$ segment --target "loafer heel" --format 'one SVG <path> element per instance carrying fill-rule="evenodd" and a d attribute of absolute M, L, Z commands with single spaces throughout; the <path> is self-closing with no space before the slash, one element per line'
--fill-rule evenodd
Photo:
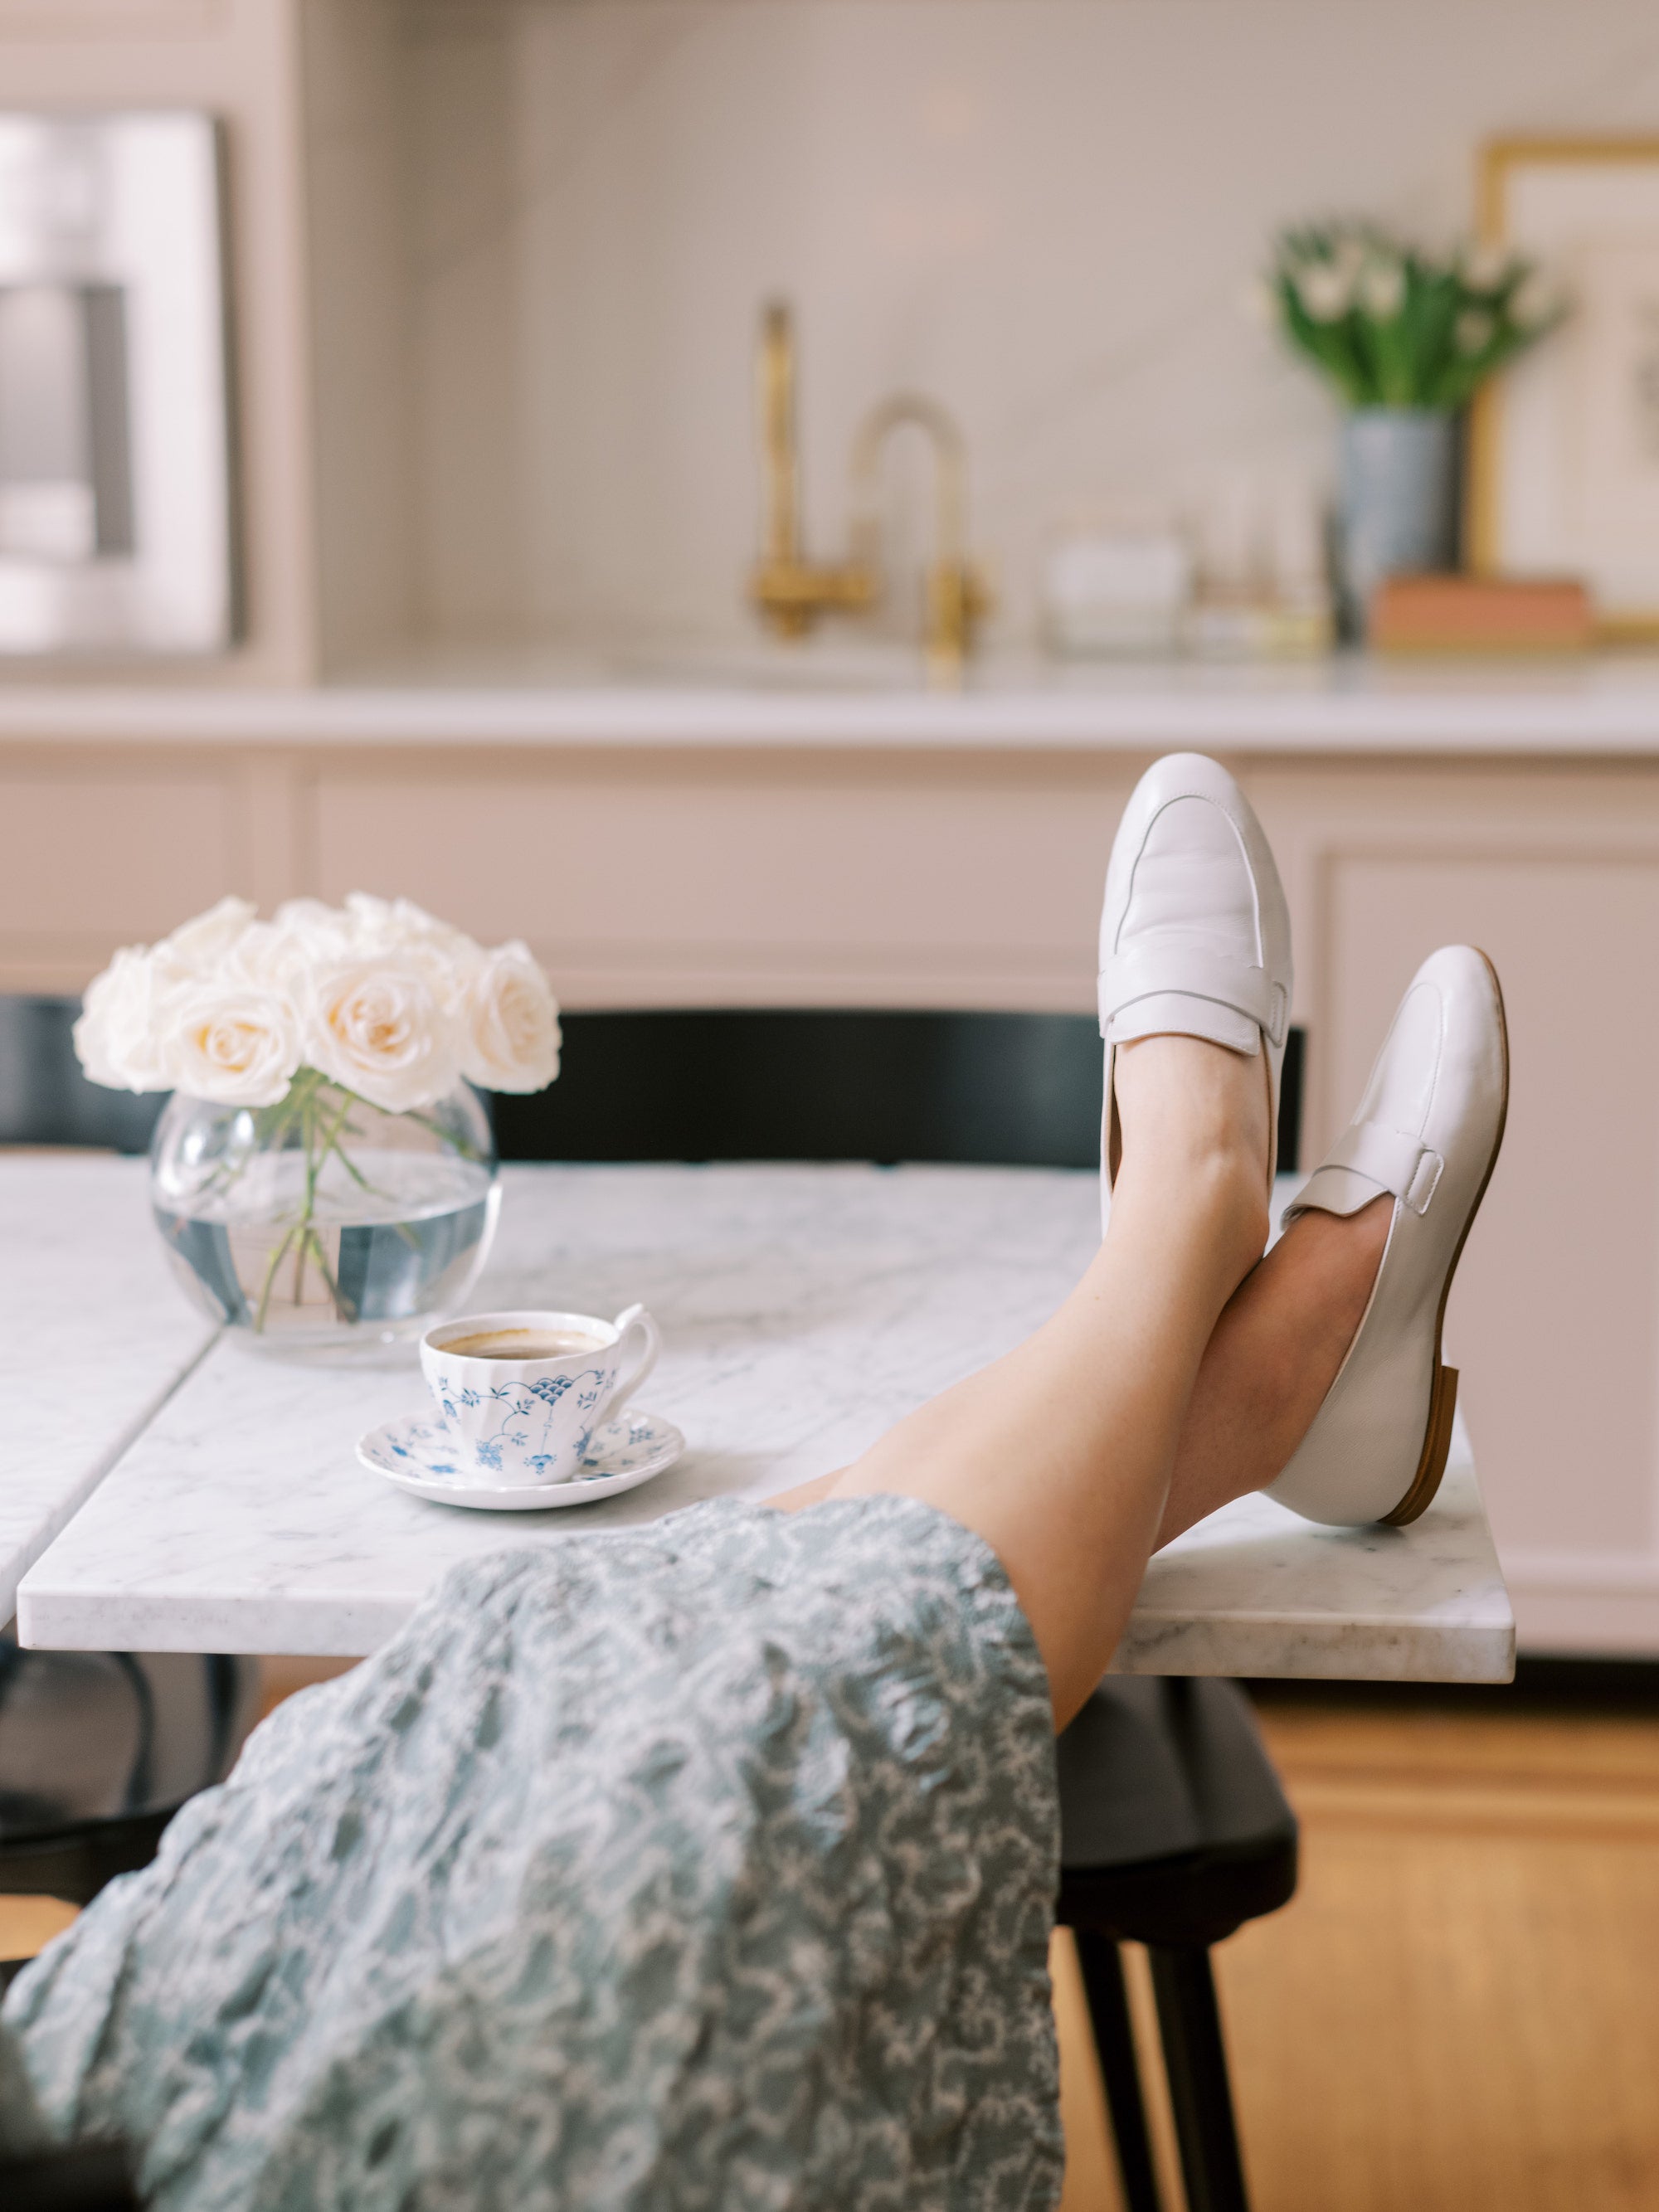
<path fill-rule="evenodd" d="M 1439 1365 L 1432 1386 L 1428 1428 L 1416 1477 L 1401 1504 L 1382 1517 L 1382 1525 L 1404 1526 L 1419 1518 L 1432 1501 L 1443 1479 L 1449 1455 L 1453 1428 L 1459 1377 L 1458 1370 Z"/>

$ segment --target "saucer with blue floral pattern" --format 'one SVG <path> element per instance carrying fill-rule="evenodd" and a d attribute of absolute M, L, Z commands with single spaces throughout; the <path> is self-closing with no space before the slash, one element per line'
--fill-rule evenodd
<path fill-rule="evenodd" d="M 578 1505 L 627 1492 L 662 1473 L 679 1458 L 686 1447 L 683 1432 L 665 1419 L 641 1412 L 626 1412 L 599 1425 L 577 1475 L 563 1484 L 492 1486 L 468 1464 L 443 1420 L 434 1413 L 422 1410 L 383 1424 L 359 1438 L 356 1455 L 365 1465 L 417 1497 L 449 1505 L 493 1511 L 537 1511 Z"/>

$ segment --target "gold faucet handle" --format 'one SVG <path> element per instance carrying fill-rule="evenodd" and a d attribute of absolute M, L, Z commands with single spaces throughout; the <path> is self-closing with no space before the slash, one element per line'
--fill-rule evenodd
<path fill-rule="evenodd" d="M 816 564 L 788 558 L 763 560 L 751 574 L 750 597 L 778 633 L 793 638 L 804 635 L 818 615 L 825 611 L 860 611 L 873 605 L 880 592 L 876 574 L 862 563 Z"/>
<path fill-rule="evenodd" d="M 939 562 L 929 570 L 927 580 L 927 644 L 930 653 L 942 659 L 964 659 L 971 647 L 975 629 L 994 611 L 995 598 L 987 578 L 969 562 Z"/>

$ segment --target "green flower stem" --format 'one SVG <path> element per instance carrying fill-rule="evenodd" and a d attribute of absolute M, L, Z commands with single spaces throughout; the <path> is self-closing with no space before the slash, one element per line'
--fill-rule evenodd
<path fill-rule="evenodd" d="M 267 1263 L 253 1326 L 256 1333 L 262 1333 L 264 1328 L 277 1268 L 294 1239 L 296 1231 L 290 1227 L 272 1253 Z"/>
<path fill-rule="evenodd" d="M 385 1198 L 350 1156 L 345 1140 L 367 1134 L 351 1118 L 354 1111 L 370 1103 L 310 1066 L 298 1070 L 283 1099 L 253 1112 L 252 1144 L 237 1157 L 220 1161 L 203 1187 L 204 1190 L 223 1189 L 241 1176 L 252 1156 L 281 1148 L 296 1135 L 305 1159 L 298 1216 L 286 1229 L 265 1264 L 252 1327 L 261 1334 L 268 1326 L 283 1266 L 292 1256 L 293 1277 L 289 1302 L 297 1308 L 302 1302 L 307 1267 L 313 1265 L 326 1290 L 337 1318 L 347 1323 L 358 1318 L 330 1266 L 325 1243 L 316 1219 L 319 1184 L 329 1159 L 333 1158 L 360 1189 L 374 1197 Z M 452 1130 L 431 1115 L 415 1109 L 405 1115 L 465 1160 L 479 1163 L 484 1155 L 463 1133 Z M 405 1224 L 392 1225 L 413 1249 L 417 1242 Z"/>

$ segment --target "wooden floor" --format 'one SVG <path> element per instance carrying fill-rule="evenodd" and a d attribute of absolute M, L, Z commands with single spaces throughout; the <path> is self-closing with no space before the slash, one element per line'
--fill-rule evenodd
<path fill-rule="evenodd" d="M 1216 1955 L 1255 2212 L 1659 2212 L 1659 1718 L 1553 1715 L 1501 1705 L 1477 1712 L 1350 1705 L 1279 1694 L 1263 1713 L 1264 1728 L 1304 1826 L 1303 1885 L 1290 1908 L 1243 1931 Z M 1070 2160 L 1064 2212 L 1116 2212 L 1119 2202 L 1073 1960 L 1060 1940 L 1054 1962 Z M 51 1905 L 0 1899 L 0 1957 L 31 1951 L 67 1917 Z M 1148 2083 L 1170 2212 L 1181 2208 L 1166 2113 L 1155 2074 Z M 1144 1960 L 1128 1961 L 1144 2049 L 1152 2048 Z"/>
<path fill-rule="evenodd" d="M 1488 1715 L 1298 1703 L 1281 1694 L 1262 1714 L 1266 1733 L 1304 1826 L 1300 1893 L 1285 1911 L 1246 1929 L 1216 1954 L 1255 2212 L 1649 2212 L 1659 2208 L 1659 1719 L 1493 1711 Z M 1071 1960 L 1055 1963 L 1071 2156 L 1064 2212 L 1105 2212 L 1119 2205 Z M 1170 2207 L 1178 2207 L 1164 2118 L 1156 2107 Z"/>

